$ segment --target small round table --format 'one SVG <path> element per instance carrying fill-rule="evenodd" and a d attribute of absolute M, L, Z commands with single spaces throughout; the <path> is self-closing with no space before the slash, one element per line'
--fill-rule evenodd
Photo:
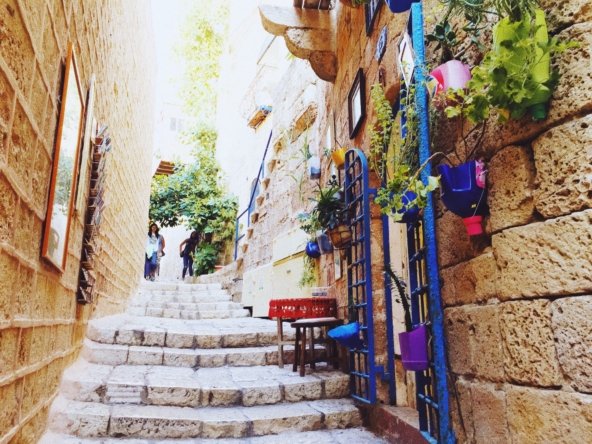
<path fill-rule="evenodd" d="M 338 359 L 337 348 L 333 340 L 327 336 L 326 332 L 328 328 L 332 328 L 343 324 L 343 320 L 332 317 L 321 318 L 301 319 L 291 323 L 291 327 L 296 329 L 295 348 L 295 353 L 293 367 L 293 371 L 297 371 L 297 366 L 300 365 L 300 376 L 305 376 L 305 366 L 307 362 L 306 354 L 306 330 L 309 329 L 310 353 L 308 361 L 313 369 L 315 369 L 314 332 L 315 327 L 321 328 L 324 333 L 327 358 L 327 362 L 332 364 L 333 368 L 338 368 Z"/>

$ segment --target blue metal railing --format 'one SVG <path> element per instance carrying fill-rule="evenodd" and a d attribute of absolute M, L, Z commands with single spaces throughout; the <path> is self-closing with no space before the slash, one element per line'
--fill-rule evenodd
<path fill-rule="evenodd" d="M 243 216 L 247 215 L 247 227 L 250 227 L 251 217 L 251 212 L 254 200 L 257 196 L 259 191 L 259 187 L 258 185 L 265 174 L 265 162 L 272 136 L 272 132 L 270 131 L 266 146 L 259 168 L 256 180 L 250 194 L 250 198 L 246 209 L 239 214 L 236 219 L 235 224 L 234 258 L 236 261 L 238 254 L 238 246 L 240 241 L 246 234 L 239 234 L 240 228 L 240 221 Z"/>
<path fill-rule="evenodd" d="M 416 372 L 417 397 L 421 431 L 428 440 L 448 444 L 454 444 L 456 440 L 450 419 L 444 332 L 435 226 L 435 209 L 431 192 L 427 197 L 427 205 L 424 210 L 423 221 L 420 225 L 412 226 L 410 236 L 413 241 L 413 250 L 409 252 L 410 257 L 415 258 L 415 268 L 410 267 L 412 301 L 413 323 L 429 319 L 431 334 L 432 366 L 425 372 Z M 419 151 L 419 164 L 426 162 L 430 156 L 430 145 L 428 99 L 425 75 L 425 57 L 422 2 L 412 3 L 411 14 L 411 26 L 413 47 L 416 58 L 416 67 L 414 81 L 416 87 L 415 96 L 415 106 L 418 119 Z M 421 178 L 426 184 L 432 171 L 429 164 L 421 171 Z"/>

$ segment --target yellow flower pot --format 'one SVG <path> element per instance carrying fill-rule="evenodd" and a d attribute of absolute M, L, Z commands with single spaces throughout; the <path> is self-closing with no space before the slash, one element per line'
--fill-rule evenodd
<path fill-rule="evenodd" d="M 345 164 L 345 158 L 346 150 L 343 148 L 338 148 L 333 151 L 332 150 L 331 156 L 334 163 L 338 168 L 342 168 Z"/>

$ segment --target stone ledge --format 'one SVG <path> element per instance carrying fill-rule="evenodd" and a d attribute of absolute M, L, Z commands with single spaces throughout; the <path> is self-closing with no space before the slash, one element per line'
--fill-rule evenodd
<path fill-rule="evenodd" d="M 295 56 L 309 61 L 312 68 L 319 78 L 331 82 L 335 81 L 337 70 L 337 65 L 335 35 L 335 11 L 313 10 L 294 8 L 285 8 L 268 5 L 260 5 L 259 10 L 262 24 L 265 30 L 274 35 L 283 37 L 290 52 Z"/>

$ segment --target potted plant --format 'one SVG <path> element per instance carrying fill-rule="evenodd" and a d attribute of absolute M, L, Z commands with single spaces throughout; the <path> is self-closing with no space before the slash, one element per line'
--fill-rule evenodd
<path fill-rule="evenodd" d="M 336 183 L 332 182 L 324 189 L 319 186 L 319 193 L 316 199 L 316 205 L 312 213 L 317 220 L 320 226 L 330 238 L 332 243 L 335 248 L 346 248 L 351 242 L 351 231 L 348 224 L 347 217 L 347 211 L 343 194 Z"/>
<path fill-rule="evenodd" d="M 385 271 L 391 279 L 393 288 L 397 291 L 398 297 L 397 302 L 401 303 L 404 313 L 405 332 L 398 333 L 399 342 L 403 367 L 409 371 L 423 371 L 429 369 L 428 338 L 427 326 L 423 323 L 412 325 L 410 301 L 407 295 L 404 281 L 388 266 Z"/>
<path fill-rule="evenodd" d="M 413 88 L 407 95 L 403 89 L 400 100 L 402 101 L 401 108 L 406 110 L 406 118 L 401 117 L 400 123 L 396 124 L 390 104 L 385 97 L 384 90 L 380 84 L 374 84 L 371 89 L 371 96 L 375 111 L 376 119 L 375 125 L 370 131 L 370 163 L 377 175 L 383 179 L 383 186 L 379 189 L 375 200 L 382 208 L 383 213 L 392 217 L 394 221 L 411 223 L 418 219 L 422 208 L 427 204 L 428 193 L 438 188 L 438 178 L 431 175 L 426 183 L 419 179 L 419 175 L 423 169 L 438 153 L 432 156 L 422 165 L 418 165 L 417 156 L 417 147 L 416 120 L 413 106 L 404 107 L 406 103 L 413 104 Z"/>

